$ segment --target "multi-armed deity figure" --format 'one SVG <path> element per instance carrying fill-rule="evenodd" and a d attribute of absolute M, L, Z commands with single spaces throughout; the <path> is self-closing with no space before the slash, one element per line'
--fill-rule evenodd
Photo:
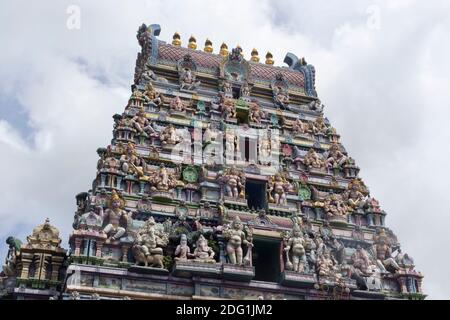
<path fill-rule="evenodd" d="M 158 169 L 153 171 L 150 175 L 149 179 L 148 179 L 151 186 L 152 191 L 158 190 L 159 191 L 168 191 L 174 188 L 183 184 L 182 181 L 178 180 L 177 175 L 179 175 L 179 172 L 172 173 L 168 171 L 164 164 L 161 163 Z"/>
<path fill-rule="evenodd" d="M 327 218 L 341 217 L 345 217 L 347 215 L 348 211 L 348 207 L 342 199 L 343 198 L 339 195 L 335 194 L 331 194 L 326 197 L 324 201 L 324 205 L 323 207 L 326 214 Z"/>
<path fill-rule="evenodd" d="M 214 258 L 215 254 L 215 253 L 212 248 L 208 246 L 208 242 L 204 236 L 200 235 L 196 243 L 196 247 L 194 251 L 194 255 L 195 259 L 194 261 L 208 263 L 214 263 L 216 262 Z"/>
<path fill-rule="evenodd" d="M 290 101 L 289 94 L 287 89 L 282 87 L 283 86 L 274 86 L 273 88 L 273 92 L 274 100 L 276 104 L 284 109 L 288 106 Z"/>
<path fill-rule="evenodd" d="M 236 199 L 240 198 L 245 199 L 245 174 L 234 167 L 231 167 L 226 169 L 219 179 L 224 185 L 225 196 Z"/>
<path fill-rule="evenodd" d="M 160 135 L 160 139 L 163 145 L 173 146 L 183 141 L 183 136 L 179 133 L 178 133 L 176 128 L 171 124 L 168 125 L 168 126 L 164 128 Z"/>
<path fill-rule="evenodd" d="M 267 188 L 268 199 L 270 203 L 273 203 L 277 205 L 287 205 L 287 193 L 291 191 L 293 187 L 289 182 L 282 174 L 278 173 L 276 175 L 269 177 Z"/>
<path fill-rule="evenodd" d="M 122 171 L 129 174 L 134 174 L 140 177 L 144 176 L 145 170 L 146 172 L 147 165 L 145 161 L 137 152 L 133 143 L 129 142 L 126 146 L 124 152 L 120 158 L 120 162 L 122 167 Z"/>
<path fill-rule="evenodd" d="M 141 107 L 137 113 L 132 119 L 131 122 L 133 126 L 139 134 L 146 137 L 150 136 L 154 136 L 154 137 L 158 136 L 158 132 L 153 128 L 149 120 L 146 118 L 145 113 L 144 107 Z"/>
<path fill-rule="evenodd" d="M 99 213 L 103 220 L 108 222 L 107 223 L 103 230 L 106 234 L 108 236 L 108 240 L 118 240 L 124 235 L 126 231 L 125 227 L 121 226 L 121 220 L 124 219 L 125 221 L 125 225 L 127 226 L 129 221 L 132 217 L 132 212 L 127 213 L 124 209 L 125 201 L 119 196 L 115 190 L 113 190 L 109 200 L 108 207 L 105 211 L 101 210 Z"/>
<path fill-rule="evenodd" d="M 145 90 L 143 95 L 146 102 L 150 105 L 156 107 L 160 105 L 161 105 L 162 101 L 160 94 L 155 90 L 151 82 L 150 82 L 146 85 Z"/>
<path fill-rule="evenodd" d="M 327 134 L 327 133 L 329 129 L 324 120 L 323 116 L 318 116 L 315 121 L 310 123 L 309 133 L 310 133 L 313 135 L 317 135 L 321 134 L 323 135 Z"/>
<path fill-rule="evenodd" d="M 196 76 L 193 73 L 191 69 L 186 68 L 181 72 L 180 79 L 180 89 L 183 90 L 195 90 L 200 86 L 201 82 L 196 80 Z"/>
<path fill-rule="evenodd" d="M 135 242 L 133 247 L 133 251 L 135 259 L 138 263 L 144 263 L 145 266 L 152 266 L 160 268 L 164 268 L 163 261 L 163 249 L 168 243 L 169 239 L 168 234 L 161 230 L 157 230 L 155 226 L 156 223 L 153 217 L 150 217 L 145 223 L 143 227 L 136 233 L 135 238 Z"/>
<path fill-rule="evenodd" d="M 347 202 L 350 208 L 353 209 L 362 208 L 368 201 L 369 192 L 368 190 L 362 181 L 362 180 L 357 178 L 357 179 L 352 180 L 348 185 L 348 187 L 344 195 L 347 199 Z"/>
<path fill-rule="evenodd" d="M 231 225 L 226 226 L 223 232 L 224 237 L 227 241 L 226 251 L 229 263 L 236 265 L 251 265 L 251 254 L 253 245 L 251 235 L 251 229 L 243 230 L 243 226 L 239 216 L 235 216 L 234 220 L 232 221 Z M 247 248 L 247 252 L 244 260 L 242 245 L 245 245 Z"/>
<path fill-rule="evenodd" d="M 302 234 L 303 234 L 301 228 L 298 224 L 294 224 L 293 228 L 290 234 L 285 236 L 284 243 L 284 249 L 286 257 L 286 269 L 291 270 L 295 272 L 304 272 L 307 263 L 305 251 L 306 242 Z"/>
<path fill-rule="evenodd" d="M 337 143 L 332 143 L 328 152 L 326 163 L 329 168 L 340 168 L 344 165 L 347 160 L 347 156 L 343 153 L 340 151 L 339 144 Z"/>
<path fill-rule="evenodd" d="M 259 105 L 256 101 L 253 101 L 248 104 L 249 108 L 249 121 L 252 122 L 259 124 L 261 123 L 262 119 L 264 119 L 266 116 L 265 112 L 262 110 L 261 109 Z"/>
<path fill-rule="evenodd" d="M 236 110 L 236 104 L 234 100 L 234 99 L 226 97 L 223 93 L 220 96 L 220 106 L 222 113 L 222 115 L 226 118 L 236 118 L 237 115 Z"/>
<path fill-rule="evenodd" d="M 310 148 L 305 156 L 303 160 L 303 164 L 309 169 L 307 170 L 315 169 L 322 170 L 320 169 L 325 169 L 325 162 L 319 154 L 312 148 Z"/>
<path fill-rule="evenodd" d="M 308 129 L 308 125 L 309 124 L 305 123 L 299 119 L 296 119 L 292 124 L 292 130 L 294 135 L 298 135 L 307 133 Z"/>
<path fill-rule="evenodd" d="M 171 99 L 169 106 L 171 111 L 180 112 L 184 112 L 186 108 L 183 102 L 179 96 L 177 96 Z"/>

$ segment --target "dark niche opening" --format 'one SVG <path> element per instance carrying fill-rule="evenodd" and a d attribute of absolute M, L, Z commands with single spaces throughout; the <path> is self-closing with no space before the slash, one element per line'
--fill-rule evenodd
<path fill-rule="evenodd" d="M 266 209 L 267 204 L 266 197 L 266 183 L 264 182 L 251 180 L 247 180 L 245 190 L 249 209 L 256 210 Z"/>
<path fill-rule="evenodd" d="M 281 271 L 280 268 L 280 242 L 275 240 L 260 239 L 256 238 L 253 241 L 254 246 L 252 251 L 253 261 L 253 265 L 255 268 L 255 276 L 254 280 L 268 282 L 278 282 Z"/>

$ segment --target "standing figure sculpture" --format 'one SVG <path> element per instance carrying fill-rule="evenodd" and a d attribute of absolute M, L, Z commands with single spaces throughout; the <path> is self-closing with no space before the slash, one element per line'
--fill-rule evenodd
<path fill-rule="evenodd" d="M 374 238 L 374 250 L 376 254 L 377 264 L 380 269 L 385 272 L 389 271 L 395 273 L 402 269 L 395 260 L 392 256 L 392 251 L 390 242 L 388 238 L 384 229 L 381 229 L 378 234 Z"/>
<path fill-rule="evenodd" d="M 6 277 L 11 277 L 15 275 L 16 273 L 17 264 L 17 260 L 20 254 L 20 249 L 22 245 L 22 242 L 18 239 L 15 238 L 11 236 L 10 236 L 5 240 L 9 247 L 5 262 L 3 265 L 3 271 Z"/>
<path fill-rule="evenodd" d="M 222 233 L 227 241 L 226 251 L 229 263 L 236 265 L 242 265 L 244 264 L 242 244 L 247 247 L 247 256 L 252 251 L 253 244 L 244 231 L 242 223 L 239 217 L 240 216 L 236 216 L 230 226 L 229 224 Z"/>
<path fill-rule="evenodd" d="M 287 205 L 287 193 L 292 191 L 292 186 L 282 174 L 277 174 L 269 178 L 267 186 L 267 192 L 268 198 L 270 203 L 273 203 L 277 205 Z"/>
<path fill-rule="evenodd" d="M 231 167 L 226 169 L 219 179 L 224 185 L 225 196 L 236 199 L 241 198 L 245 198 L 245 173 L 238 171 L 235 167 Z"/>
<path fill-rule="evenodd" d="M 284 241 L 284 250 L 286 257 L 286 269 L 291 270 L 295 272 L 304 272 L 307 261 L 306 259 L 305 250 L 306 242 L 302 235 L 302 230 L 298 224 L 294 224 L 293 228 L 288 239 L 287 236 Z"/>

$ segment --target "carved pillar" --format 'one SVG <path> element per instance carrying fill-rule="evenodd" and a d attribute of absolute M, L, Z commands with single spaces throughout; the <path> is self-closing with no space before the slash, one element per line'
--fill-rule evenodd
<path fill-rule="evenodd" d="M 82 240 L 81 238 L 75 238 L 74 242 L 75 244 L 75 250 L 74 255 L 76 256 L 80 256 L 80 252 L 81 248 Z"/>
<path fill-rule="evenodd" d="M 122 262 L 128 262 L 128 254 L 129 246 L 127 245 L 123 245 L 122 248 Z"/>
<path fill-rule="evenodd" d="M 103 241 L 97 240 L 96 243 L 96 251 L 95 255 L 97 258 L 101 258 L 102 254 Z"/>
<path fill-rule="evenodd" d="M 53 256 L 52 259 L 52 267 L 51 280 L 54 281 L 58 281 L 59 279 L 59 272 L 64 258 L 60 256 Z"/>
<path fill-rule="evenodd" d="M 121 176 L 117 176 L 117 181 L 116 188 L 119 190 L 121 190 L 121 186 L 122 178 Z"/>
<path fill-rule="evenodd" d="M 142 181 L 140 183 L 140 195 L 143 195 L 145 190 L 145 183 L 146 182 Z"/>
<path fill-rule="evenodd" d="M 22 253 L 21 260 L 22 264 L 22 268 L 20 278 L 27 279 L 29 278 L 29 271 L 30 265 L 32 261 L 32 255 Z"/>
<path fill-rule="evenodd" d="M 105 187 L 106 180 L 106 176 L 105 174 L 101 174 L 100 176 L 101 184 L 100 182 L 100 187 L 103 188 Z"/>

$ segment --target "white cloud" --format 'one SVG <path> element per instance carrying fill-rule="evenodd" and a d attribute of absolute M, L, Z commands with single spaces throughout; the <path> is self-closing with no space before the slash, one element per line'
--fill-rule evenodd
<path fill-rule="evenodd" d="M 320 97 L 327 106 L 326 114 L 341 134 L 343 143 L 362 169 L 361 175 L 388 214 L 388 225 L 397 233 L 406 251 L 414 256 L 419 269 L 425 273 L 425 290 L 433 298 L 450 298 L 450 280 L 444 273 L 450 259 L 445 254 L 450 243 L 446 234 L 450 221 L 445 202 L 448 177 L 448 144 L 450 133 L 448 123 L 450 94 L 448 77 L 450 45 L 444 41 L 450 28 L 449 5 L 447 1 L 433 1 L 433 7 L 420 1 L 351 1 L 345 3 L 281 1 L 144 1 L 131 4 L 120 1 L 66 1 L 50 2 L 2 1 L 0 5 L 0 36 L 4 48 L 0 53 L 0 94 L 19 101 L 27 124 L 32 130 L 31 142 L 20 135 L 19 124 L 3 121 L 0 106 L 0 170 L 3 182 L 0 186 L 0 238 L 18 230 L 23 236 L 47 216 L 62 230 L 66 242 L 75 208 L 74 195 L 80 191 L 89 189 L 95 173 L 96 148 L 107 145 L 111 139 L 112 115 L 123 110 L 129 93 L 138 46 L 135 35 L 140 23 L 158 23 L 162 25 L 161 39 L 169 42 L 174 31 L 180 31 L 184 45 L 191 34 L 195 34 L 200 48 L 206 38 L 211 38 L 216 52 L 223 40 L 231 47 L 241 44 L 247 57 L 255 46 L 263 57 L 268 49 L 275 55 L 276 64 L 281 65 L 287 50 L 304 57 L 317 68 L 316 83 Z M 67 5 L 76 4 L 81 8 L 81 30 L 66 29 Z M 367 28 L 368 8 L 374 5 L 380 8 L 380 29 Z"/>

